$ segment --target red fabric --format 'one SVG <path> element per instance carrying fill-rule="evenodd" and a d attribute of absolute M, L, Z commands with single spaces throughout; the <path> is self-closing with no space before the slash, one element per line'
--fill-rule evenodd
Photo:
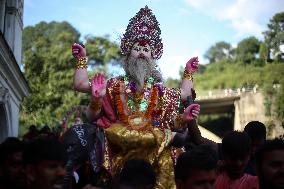
<path fill-rule="evenodd" d="M 112 106 L 109 88 L 112 82 L 111 80 L 107 82 L 106 90 L 106 94 L 103 98 L 102 104 L 104 112 L 104 116 L 103 116 L 97 120 L 97 122 L 98 126 L 102 128 L 106 128 L 110 127 L 111 124 L 116 122 L 117 120 L 116 113 L 115 115 L 114 107 Z"/>
<path fill-rule="evenodd" d="M 225 173 L 223 173 L 219 175 L 218 176 L 215 183 L 215 189 L 257 189 L 259 188 L 258 183 L 258 179 L 256 176 L 252 176 L 248 174 L 244 174 L 241 178 L 234 180 L 230 179 L 228 175 Z"/>

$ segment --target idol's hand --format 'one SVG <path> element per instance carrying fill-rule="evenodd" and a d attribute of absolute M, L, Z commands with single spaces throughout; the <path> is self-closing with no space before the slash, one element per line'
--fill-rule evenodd
<path fill-rule="evenodd" d="M 91 82 L 92 90 L 91 88 L 92 92 L 92 96 L 97 97 L 101 97 L 105 95 L 106 91 L 106 83 L 105 78 L 103 74 L 99 73 L 100 74 L 96 74 L 93 78 Z"/>
<path fill-rule="evenodd" d="M 194 57 L 190 59 L 186 64 L 186 70 L 192 73 L 196 72 L 198 68 L 198 62 L 199 64 L 198 57 Z"/>
<path fill-rule="evenodd" d="M 86 50 L 83 44 L 74 43 L 72 46 L 72 54 L 74 57 L 75 58 L 78 60 L 81 58 L 87 57 L 86 56 Z"/>
<path fill-rule="evenodd" d="M 198 104 L 192 104 L 186 108 L 183 114 L 183 118 L 185 121 L 189 121 L 197 118 L 199 114 L 200 110 L 200 105 Z"/>

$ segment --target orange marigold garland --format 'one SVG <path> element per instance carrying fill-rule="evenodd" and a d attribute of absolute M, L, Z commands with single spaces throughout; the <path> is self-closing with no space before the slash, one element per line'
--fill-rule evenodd
<path fill-rule="evenodd" d="M 150 102 L 148 106 L 147 110 L 145 114 L 145 116 L 147 119 L 151 119 L 152 114 L 154 109 L 155 108 L 158 94 L 158 89 L 155 87 L 151 87 L 153 88 L 151 93 Z"/>
<path fill-rule="evenodd" d="M 116 84 L 115 82 L 114 89 L 114 99 L 116 106 L 118 114 L 120 121 L 121 121 L 126 124 L 128 123 L 128 119 L 126 115 L 124 114 L 123 105 L 123 104 L 120 97 L 120 85 L 119 80 Z"/>
<path fill-rule="evenodd" d="M 124 124 L 129 125 L 128 117 L 126 117 L 131 115 L 126 115 L 124 111 L 124 106 L 120 97 L 120 83 L 119 81 L 115 83 L 114 88 L 114 99 L 116 106 L 118 114 L 119 120 L 124 123 Z M 144 115 L 147 120 L 151 120 L 151 117 L 153 112 L 156 105 L 158 94 L 158 89 L 152 85 L 151 88 L 151 95 L 150 97 L 148 106 L 146 111 Z M 143 112 L 139 112 L 139 108 L 136 109 L 137 113 L 137 114 L 141 114 Z"/>

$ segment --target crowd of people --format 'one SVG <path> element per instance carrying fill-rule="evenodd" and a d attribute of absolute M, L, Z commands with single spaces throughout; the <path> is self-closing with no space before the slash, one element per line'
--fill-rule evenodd
<path fill-rule="evenodd" d="M 70 159 L 70 153 L 64 139 L 53 132 L 46 126 L 39 132 L 35 126 L 31 126 L 29 131 L 23 138 L 23 140 L 13 137 L 8 137 L 0 146 L 0 189 L 47 189 L 64 188 L 75 189 L 79 188 L 88 189 L 108 188 L 113 189 L 154 189 L 157 175 L 153 166 L 142 158 L 128 160 L 118 174 L 113 176 L 111 180 L 106 181 L 107 177 L 101 172 L 95 172 L 90 164 L 90 158 L 82 159 L 73 166 L 71 172 L 68 169 L 68 162 Z M 284 139 L 280 137 L 274 139 L 266 140 L 266 129 L 263 123 L 256 121 L 252 121 L 246 125 L 244 131 L 232 131 L 226 134 L 220 144 L 212 143 L 197 145 L 192 145 L 178 156 L 174 169 L 174 176 L 177 189 L 259 189 L 284 189 Z"/>

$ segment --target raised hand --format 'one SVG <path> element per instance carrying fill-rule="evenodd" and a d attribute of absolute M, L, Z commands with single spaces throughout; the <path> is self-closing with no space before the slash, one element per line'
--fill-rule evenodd
<path fill-rule="evenodd" d="M 198 57 L 194 57 L 190 59 L 186 64 L 186 70 L 192 73 L 196 72 L 198 68 L 198 62 L 199 64 Z"/>
<path fill-rule="evenodd" d="M 75 58 L 78 60 L 78 59 L 86 57 L 86 50 L 83 44 L 74 43 L 72 46 L 72 54 L 74 57 Z"/>
<path fill-rule="evenodd" d="M 105 95 L 106 89 L 106 83 L 105 78 L 103 74 L 99 73 L 100 74 L 96 74 L 93 78 L 91 82 L 92 90 L 91 88 L 92 92 L 92 95 L 95 97 L 103 97 L 101 96 Z"/>
<path fill-rule="evenodd" d="M 199 114 L 200 110 L 200 105 L 198 104 L 192 104 L 186 108 L 183 114 L 183 117 L 185 121 L 189 121 L 197 118 Z"/>

